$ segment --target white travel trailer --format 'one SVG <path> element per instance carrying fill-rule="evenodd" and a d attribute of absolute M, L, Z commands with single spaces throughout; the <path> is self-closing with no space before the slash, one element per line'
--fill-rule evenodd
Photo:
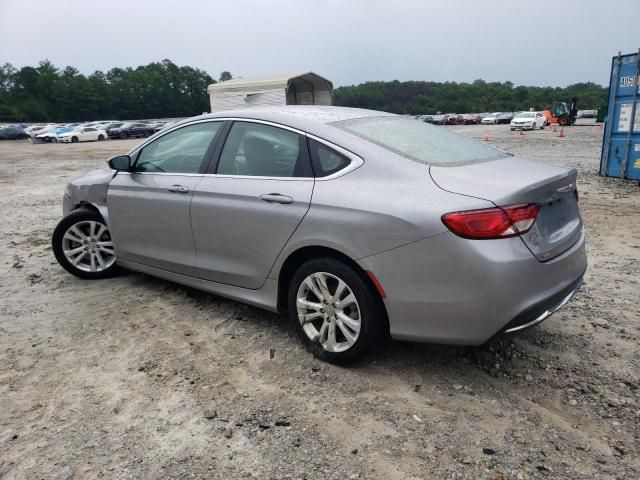
<path fill-rule="evenodd" d="M 232 109 L 266 105 L 332 105 L 332 82 L 312 72 L 264 77 L 238 78 L 209 85 L 207 90 L 210 97 L 211 113 Z"/>

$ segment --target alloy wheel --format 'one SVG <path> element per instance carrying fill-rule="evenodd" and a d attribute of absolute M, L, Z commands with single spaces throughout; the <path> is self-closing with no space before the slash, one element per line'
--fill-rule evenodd
<path fill-rule="evenodd" d="M 304 332 L 310 340 L 319 344 L 324 350 L 334 353 L 344 352 L 353 346 L 358 339 L 362 325 L 360 308 L 357 299 L 349 286 L 341 278 L 326 272 L 316 272 L 307 276 L 299 286 L 296 298 L 296 302 L 298 319 Z"/>
<path fill-rule="evenodd" d="M 71 265 L 80 270 L 86 272 L 100 272 L 105 270 L 112 266 L 116 260 L 115 254 L 113 248 L 113 243 L 108 228 L 102 222 L 91 220 L 87 220 L 76 223 L 66 230 L 63 237 L 62 244 L 63 253 Z"/>

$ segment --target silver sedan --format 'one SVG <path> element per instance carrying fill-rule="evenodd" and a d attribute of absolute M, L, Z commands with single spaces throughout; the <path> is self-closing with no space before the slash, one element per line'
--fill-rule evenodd
<path fill-rule="evenodd" d="M 389 337 L 413 341 L 476 345 L 535 326 L 571 299 L 579 288 L 586 266 L 583 226 L 578 206 L 575 171 L 516 157 L 482 143 L 410 118 L 375 111 L 332 107 L 297 106 L 237 110 L 192 118 L 165 129 L 126 154 L 109 160 L 109 167 L 90 172 L 69 183 L 64 196 L 64 216 L 52 235 L 53 250 L 62 268 L 84 279 L 111 277 L 120 268 L 135 270 L 274 311 L 287 312 L 300 339 L 313 354 L 330 361 L 345 361 L 361 356 Z"/>

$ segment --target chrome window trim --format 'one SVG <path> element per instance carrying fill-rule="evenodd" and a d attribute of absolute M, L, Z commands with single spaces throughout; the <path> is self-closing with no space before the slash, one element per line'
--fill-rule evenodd
<path fill-rule="evenodd" d="M 232 178 L 244 179 L 249 178 L 263 180 L 280 180 L 295 181 L 306 180 L 325 181 L 334 179 L 347 174 L 362 166 L 365 162 L 362 158 L 346 149 L 324 139 L 292 127 L 274 122 L 270 121 L 257 119 L 236 117 L 216 117 L 196 120 L 175 126 L 166 131 L 162 130 L 137 147 L 128 154 L 131 156 L 137 155 L 143 148 L 167 134 L 179 129 L 200 123 L 233 121 L 263 124 L 287 130 L 317 141 L 345 156 L 350 159 L 350 163 L 344 168 L 330 175 L 323 177 L 282 177 L 216 174 L 206 173 L 202 174 L 159 172 L 116 172 L 120 173 L 143 175 L 147 174 L 160 175 L 203 176 L 209 177 Z"/>
<path fill-rule="evenodd" d="M 126 175 L 152 175 L 173 176 L 196 177 L 201 177 L 205 175 L 200 173 L 182 173 L 160 172 L 130 172 L 113 170 L 116 174 L 121 175 L 119 174 Z"/>

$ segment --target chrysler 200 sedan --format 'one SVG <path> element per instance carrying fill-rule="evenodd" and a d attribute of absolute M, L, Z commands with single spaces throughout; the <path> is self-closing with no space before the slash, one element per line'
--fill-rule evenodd
<path fill-rule="evenodd" d="M 51 238 L 56 259 L 68 272 L 85 279 L 105 278 L 124 267 L 274 311 L 286 312 L 301 341 L 315 355 L 329 361 L 345 361 L 361 356 L 387 337 L 410 341 L 478 345 L 537 325 L 570 300 L 580 287 L 586 266 L 584 229 L 579 211 L 575 170 L 556 167 L 511 155 L 480 142 L 416 120 L 377 111 L 333 107 L 297 106 L 237 110 L 190 118 L 156 134 L 125 155 L 110 159 L 106 168 L 87 173 L 68 184 L 64 197 L 64 215 Z"/>

